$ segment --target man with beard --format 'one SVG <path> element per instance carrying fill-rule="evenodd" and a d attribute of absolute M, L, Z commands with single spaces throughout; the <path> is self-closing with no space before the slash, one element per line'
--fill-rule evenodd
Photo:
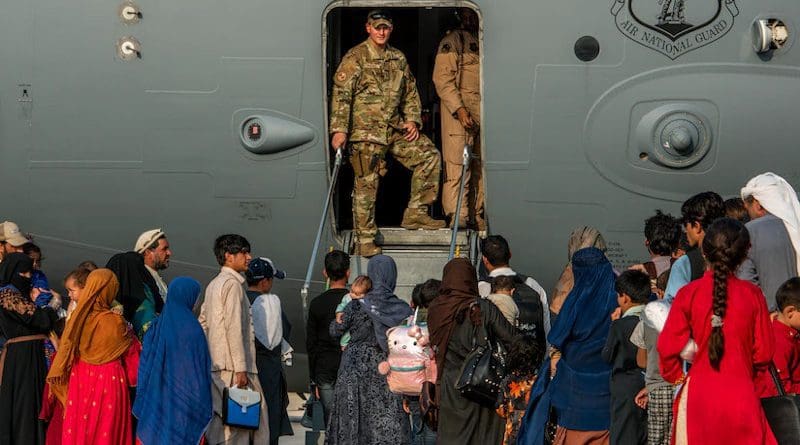
<path fill-rule="evenodd" d="M 146 269 L 153 277 L 156 283 L 162 299 L 166 302 L 167 294 L 167 284 L 158 272 L 166 269 L 169 265 L 169 261 L 172 254 L 169 243 L 165 234 L 161 229 L 153 229 L 145 232 L 140 235 L 136 243 L 134 250 L 143 256 Z"/>

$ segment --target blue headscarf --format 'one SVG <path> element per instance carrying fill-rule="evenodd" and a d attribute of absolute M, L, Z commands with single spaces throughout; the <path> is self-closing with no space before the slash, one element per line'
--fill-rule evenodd
<path fill-rule="evenodd" d="M 375 255 L 368 261 L 367 273 L 372 283 L 372 288 L 361 301 L 366 305 L 368 313 L 372 319 L 375 331 L 379 344 L 384 351 L 388 351 L 387 330 L 400 324 L 413 313 L 408 304 L 394 295 L 397 278 L 397 268 L 393 259 L 385 255 Z"/>
<path fill-rule="evenodd" d="M 173 280 L 168 287 L 168 298 L 161 315 L 155 319 L 145 336 L 140 360 L 137 393 L 132 413 L 138 418 L 137 437 L 145 444 L 198 444 L 212 417 L 211 380 L 211 362 L 205 334 L 192 311 L 201 290 L 200 282 L 188 277 L 180 277 Z"/>
<path fill-rule="evenodd" d="M 522 422 L 517 444 L 530 445 L 542 444 L 551 406 L 555 409 L 559 425 L 571 429 L 589 431 L 607 430 L 609 426 L 610 391 L 609 387 L 611 366 L 601 358 L 601 352 L 606 342 L 610 326 L 610 314 L 617 306 L 614 284 L 616 278 L 612 266 L 601 250 L 591 247 L 579 250 L 573 255 L 572 262 L 575 283 L 564 304 L 548 336 L 548 342 L 561 351 L 562 356 L 557 365 L 556 373 L 553 379 L 549 379 L 550 359 L 546 359 L 540 369 L 539 376 L 531 392 L 528 408 Z"/>

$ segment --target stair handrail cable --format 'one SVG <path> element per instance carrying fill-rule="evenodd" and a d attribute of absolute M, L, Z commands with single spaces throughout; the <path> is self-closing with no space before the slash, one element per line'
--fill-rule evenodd
<path fill-rule="evenodd" d="M 456 248 L 460 215 L 463 202 L 463 197 L 465 186 L 466 173 L 471 159 L 471 147 L 469 143 L 465 143 L 462 158 L 462 168 L 459 187 L 459 190 L 456 207 L 451 223 L 452 229 L 451 239 L 448 260 L 452 260 L 454 257 Z"/>
<path fill-rule="evenodd" d="M 343 146 L 336 149 L 334 165 L 329 186 L 327 192 L 325 201 L 322 209 L 322 213 L 316 235 L 303 286 L 301 290 L 301 299 L 302 303 L 304 320 L 307 320 L 308 300 L 308 293 L 317 256 L 330 205 L 335 187 L 338 179 L 338 175 L 343 159 Z"/>

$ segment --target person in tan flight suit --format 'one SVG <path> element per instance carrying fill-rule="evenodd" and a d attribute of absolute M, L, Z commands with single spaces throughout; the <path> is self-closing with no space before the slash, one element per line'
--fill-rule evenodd
<path fill-rule="evenodd" d="M 433 79 L 441 104 L 442 151 L 445 163 L 445 177 L 442 188 L 442 202 L 445 213 L 451 218 L 451 227 L 456 209 L 462 169 L 464 145 L 469 144 L 474 157 L 465 174 L 465 185 L 459 220 L 459 228 L 465 228 L 469 219 L 473 219 L 478 230 L 485 231 L 486 225 L 483 217 L 484 199 L 484 191 L 482 178 L 480 136 L 480 62 L 477 15 L 471 8 L 459 8 L 458 13 L 461 23 L 460 28 L 449 32 L 440 42 L 435 60 Z"/>
<path fill-rule="evenodd" d="M 366 24 L 367 40 L 349 50 L 342 60 L 334 76 L 329 130 L 332 136 L 331 145 L 333 149 L 343 148 L 350 139 L 352 152 L 351 162 L 355 175 L 353 194 L 353 219 L 357 245 L 354 253 L 367 257 L 382 253 L 374 241 L 378 231 L 375 222 L 375 202 L 379 180 L 386 172 L 385 156 L 388 151 L 407 168 L 413 170 L 410 198 L 400 227 L 408 229 L 437 229 L 445 227 L 444 221 L 432 219 L 428 214 L 428 206 L 437 199 L 441 167 L 439 152 L 431 141 L 419 131 L 421 124 L 421 106 L 415 79 L 402 52 L 387 44 L 393 28 L 392 19 L 385 10 L 369 11 Z"/>

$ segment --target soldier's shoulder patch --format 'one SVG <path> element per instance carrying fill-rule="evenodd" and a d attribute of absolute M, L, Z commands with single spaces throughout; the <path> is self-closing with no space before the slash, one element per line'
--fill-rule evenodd
<path fill-rule="evenodd" d="M 337 73 L 336 78 L 339 82 L 344 82 L 347 78 L 347 73 L 343 70 L 342 70 Z"/>

